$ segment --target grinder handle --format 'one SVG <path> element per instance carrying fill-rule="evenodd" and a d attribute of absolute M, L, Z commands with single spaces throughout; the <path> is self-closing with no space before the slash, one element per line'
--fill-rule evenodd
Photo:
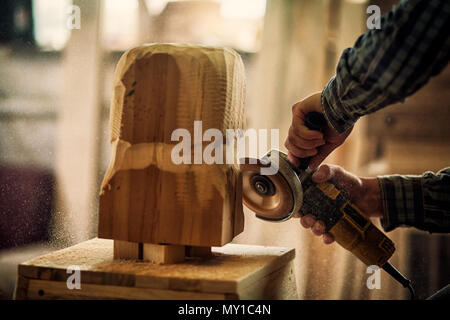
<path fill-rule="evenodd" d="M 304 187 L 303 203 L 301 209 L 303 213 L 313 215 L 316 219 L 324 222 L 326 231 L 332 235 L 337 243 L 351 252 L 367 265 L 374 265 L 383 266 L 395 251 L 394 243 L 366 217 L 358 207 L 349 200 L 343 192 L 336 187 L 333 183 L 327 182 L 316 184 L 309 180 Z"/>
<path fill-rule="evenodd" d="M 305 119 L 305 125 L 308 129 L 313 130 L 319 131 L 323 133 L 324 131 L 328 126 L 328 124 L 323 114 L 319 112 L 314 111 L 306 114 Z M 300 162 L 300 164 L 298 168 L 301 170 L 305 170 L 308 168 L 311 157 L 306 157 L 308 158 L 302 158 Z"/>
<path fill-rule="evenodd" d="M 302 211 L 313 215 L 318 219 L 323 221 L 326 226 L 326 231 L 333 235 L 335 241 L 343 247 L 351 252 L 366 264 L 383 266 L 395 251 L 395 247 L 392 241 L 368 219 L 356 205 L 350 202 L 344 194 L 331 182 L 317 184 L 310 182 L 306 182 L 304 193 L 304 202 L 302 207 Z M 323 132 L 329 126 L 323 114 L 318 112 L 308 112 L 305 117 L 305 124 L 308 129 Z M 299 170 L 307 170 L 311 157 L 301 159 Z"/>

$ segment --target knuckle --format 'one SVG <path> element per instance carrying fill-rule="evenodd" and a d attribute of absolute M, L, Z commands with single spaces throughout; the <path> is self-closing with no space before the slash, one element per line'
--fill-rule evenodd
<path fill-rule="evenodd" d="M 326 176 L 330 176 L 331 171 L 331 167 L 327 164 L 322 164 L 320 169 Z"/>
<path fill-rule="evenodd" d="M 298 144 L 296 140 L 297 140 L 295 136 L 291 135 L 288 137 L 289 143 L 290 143 L 295 146 L 297 146 L 297 144 Z"/>
<path fill-rule="evenodd" d="M 312 149 L 316 147 L 316 143 L 314 141 L 310 141 L 306 140 L 304 142 L 304 147 L 310 149 Z"/>
<path fill-rule="evenodd" d="M 291 128 L 293 133 L 297 135 L 301 136 L 302 133 L 300 127 L 298 126 L 292 126 Z"/>
<path fill-rule="evenodd" d="M 284 144 L 284 146 L 290 151 L 291 150 L 291 146 L 288 139 L 287 138 Z"/>
<path fill-rule="evenodd" d="M 301 158 L 308 157 L 308 154 L 307 150 L 300 149 L 299 148 L 297 157 Z"/>
<path fill-rule="evenodd" d="M 290 150 L 294 156 L 299 157 L 299 158 L 303 157 L 302 153 L 297 149 L 294 148 Z"/>
<path fill-rule="evenodd" d="M 312 148 L 308 142 L 304 140 L 302 140 L 299 142 L 299 146 L 300 145 L 302 149 L 309 150 Z"/>
<path fill-rule="evenodd" d="M 332 174 L 333 176 L 338 175 L 342 175 L 346 172 L 345 171 L 342 167 L 338 166 L 333 166 L 332 170 L 331 169 L 330 167 L 330 173 L 331 171 L 334 173 Z"/>
<path fill-rule="evenodd" d="M 288 134 L 290 136 L 297 134 L 297 132 L 296 128 L 294 124 L 292 124 L 289 129 Z"/>

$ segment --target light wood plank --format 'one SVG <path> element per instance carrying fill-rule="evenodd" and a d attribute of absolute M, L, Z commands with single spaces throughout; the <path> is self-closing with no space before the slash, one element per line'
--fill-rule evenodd
<path fill-rule="evenodd" d="M 143 245 L 138 243 L 132 242 L 122 241 L 118 240 L 114 240 L 114 259 L 142 259 L 142 249 Z"/>
<path fill-rule="evenodd" d="M 171 264 L 184 261 L 185 257 L 185 246 L 177 245 L 143 244 L 143 261 L 149 261 L 154 263 L 163 264 Z"/>
<path fill-rule="evenodd" d="M 29 279 L 55 281 L 66 281 L 69 276 L 66 271 L 70 265 L 79 265 L 81 272 L 81 280 L 82 286 L 88 284 L 167 290 L 215 293 L 237 294 L 257 282 L 286 265 L 294 259 L 295 253 L 293 249 L 283 248 L 229 244 L 225 246 L 213 248 L 211 257 L 203 258 L 190 258 L 183 262 L 175 264 L 157 264 L 148 262 L 131 260 L 113 260 L 113 240 L 93 239 L 74 246 L 47 254 L 24 263 L 19 266 L 19 275 Z"/>
<path fill-rule="evenodd" d="M 196 292 L 152 289 L 116 286 L 102 285 L 82 284 L 81 289 L 75 289 L 69 290 L 65 282 L 38 280 L 30 280 L 29 282 L 27 299 L 120 299 L 151 300 L 159 300 L 163 299 L 174 300 L 223 300 L 227 296 L 224 294 L 220 294 Z"/>
<path fill-rule="evenodd" d="M 187 247 L 186 248 L 186 256 L 189 257 L 208 257 L 212 255 L 211 247 L 190 246 L 189 246 Z"/>

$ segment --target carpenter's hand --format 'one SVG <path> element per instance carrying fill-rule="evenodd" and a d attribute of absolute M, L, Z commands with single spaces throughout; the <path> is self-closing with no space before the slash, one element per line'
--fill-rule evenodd
<path fill-rule="evenodd" d="M 317 131 L 309 130 L 304 124 L 305 117 L 308 112 L 315 111 L 323 113 L 321 102 L 321 92 L 312 95 L 293 105 L 292 110 L 292 123 L 290 127 L 288 136 L 284 145 L 288 150 L 288 158 L 294 165 L 299 166 L 299 158 L 312 157 L 309 165 L 311 169 L 315 168 L 336 148 L 342 144 L 350 133 L 352 128 L 342 134 L 338 134 L 333 128 L 327 128 L 323 134 Z"/>
<path fill-rule="evenodd" d="M 318 169 L 312 176 L 312 180 L 317 183 L 329 181 L 336 185 L 349 199 L 353 203 L 364 213 L 369 217 L 382 217 L 383 212 L 380 187 L 377 178 L 363 178 L 346 171 L 342 168 L 338 166 L 323 164 Z M 306 212 L 304 212 L 300 220 L 303 227 L 307 228 L 311 228 L 313 233 L 318 236 L 323 235 L 323 239 L 324 243 L 329 244 L 334 241 L 333 236 L 325 232 L 325 225 L 321 220 L 316 221 L 314 217 Z"/>

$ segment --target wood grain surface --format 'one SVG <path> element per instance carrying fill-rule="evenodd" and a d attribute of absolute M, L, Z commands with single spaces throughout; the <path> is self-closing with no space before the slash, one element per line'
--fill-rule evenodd
<path fill-rule="evenodd" d="M 53 299 L 57 298 L 72 299 L 82 298 L 145 299 L 211 299 L 250 298 L 295 299 L 297 294 L 292 261 L 295 255 L 295 250 L 286 248 L 229 244 L 222 247 L 213 247 L 211 256 L 204 258 L 192 258 L 180 263 L 163 265 L 133 260 L 113 260 L 113 241 L 95 238 L 77 245 L 42 256 L 19 265 L 19 280 L 16 293 L 16 299 Z M 68 277 L 67 268 L 74 265 L 79 266 L 81 271 L 81 290 L 68 290 L 66 284 Z"/>
<path fill-rule="evenodd" d="M 112 158 L 102 184 L 99 207 L 99 237 L 141 243 L 205 246 L 220 246 L 229 242 L 243 230 L 242 196 L 240 191 L 241 177 L 237 166 L 232 164 L 174 164 L 171 159 L 171 151 L 178 141 L 171 141 L 172 132 L 177 128 L 187 129 L 191 136 L 192 153 L 194 149 L 194 121 L 201 120 L 203 132 L 211 128 L 217 129 L 225 136 L 226 130 L 243 128 L 245 87 L 243 63 L 239 55 L 230 49 L 184 45 L 152 44 L 131 49 L 122 56 L 116 70 L 110 118 L 111 141 L 113 150 Z M 201 148 L 207 145 L 195 145 Z"/>

